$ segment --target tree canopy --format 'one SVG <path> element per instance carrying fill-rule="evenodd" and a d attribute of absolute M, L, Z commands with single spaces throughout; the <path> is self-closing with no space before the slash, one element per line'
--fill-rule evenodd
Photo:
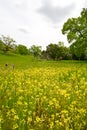
<path fill-rule="evenodd" d="M 49 44 L 46 48 L 46 53 L 44 52 L 45 57 L 47 57 L 47 59 L 57 60 L 68 59 L 70 58 L 71 60 L 71 56 L 70 53 L 69 48 L 65 47 L 63 42 L 58 42 L 58 44 L 52 44 L 54 43 Z"/>
<path fill-rule="evenodd" d="M 84 53 L 85 55 L 85 53 L 87 49 L 87 9 L 84 8 L 81 13 L 79 17 L 75 18 L 70 18 L 66 21 L 68 22 L 65 22 L 62 29 L 62 33 L 67 35 L 68 42 L 72 44 L 71 46 L 71 50 L 76 54 L 76 56 L 80 58 Z"/>
<path fill-rule="evenodd" d="M 5 53 L 12 50 L 13 46 L 15 42 L 13 39 L 8 36 L 6 36 L 2 35 L 0 38 L 0 45 L 1 49 L 0 50 L 4 51 L 4 53 Z"/>
<path fill-rule="evenodd" d="M 16 52 L 22 55 L 27 55 L 28 54 L 28 50 L 26 46 L 21 44 L 19 44 L 16 48 Z"/>
<path fill-rule="evenodd" d="M 35 57 L 41 56 L 41 46 L 32 45 L 29 49 L 29 53 L 31 54 Z"/>

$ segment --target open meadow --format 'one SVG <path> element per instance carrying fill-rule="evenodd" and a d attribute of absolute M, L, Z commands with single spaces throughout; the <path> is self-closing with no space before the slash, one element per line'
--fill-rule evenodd
<path fill-rule="evenodd" d="M 32 57 L 26 56 L 10 56 L 0 55 L 0 130 L 87 130 L 87 62 L 81 61 L 38 61 Z M 14 68 L 12 68 L 12 64 L 14 64 Z M 5 66 L 6 63 L 8 63 L 8 66 Z"/>

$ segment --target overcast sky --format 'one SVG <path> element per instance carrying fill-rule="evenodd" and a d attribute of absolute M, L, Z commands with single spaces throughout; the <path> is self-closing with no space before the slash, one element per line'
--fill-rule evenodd
<path fill-rule="evenodd" d="M 46 46 L 51 43 L 59 43 L 57 42 L 62 41 L 66 44 L 64 45 L 68 45 L 66 38 L 66 36 L 63 36 L 61 32 L 62 27 L 65 21 L 67 21 L 68 18 L 77 17 L 79 16 L 81 11 L 82 11 L 82 8 L 87 7 L 87 0 L 0 0 L 0 36 L 3 35 L 7 36 L 8 35 L 15 40 L 16 40 L 17 44 L 23 44 L 27 46 L 28 48 L 32 45 L 41 45 L 44 50 Z"/>

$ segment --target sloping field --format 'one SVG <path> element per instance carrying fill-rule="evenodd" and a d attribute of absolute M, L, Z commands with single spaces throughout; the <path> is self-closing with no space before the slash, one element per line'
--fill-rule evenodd
<path fill-rule="evenodd" d="M 47 61 L 37 61 L 39 62 L 33 61 L 29 62 L 31 66 L 31 67 L 25 65 L 26 70 L 25 68 L 24 70 L 24 63 L 21 63 L 22 64 L 22 68 L 20 68 L 20 60 L 19 59 L 18 63 L 15 62 L 16 66 L 18 64 L 19 66 L 17 66 L 13 69 L 9 66 L 8 67 L 4 66 L 3 68 L 4 61 L 2 65 L 1 63 L 0 74 L 0 129 L 3 130 L 86 130 L 87 126 L 87 64 L 81 62 L 81 63 L 70 61 L 70 63 L 66 61 L 61 61 L 55 62 L 51 61 L 45 62 Z"/>

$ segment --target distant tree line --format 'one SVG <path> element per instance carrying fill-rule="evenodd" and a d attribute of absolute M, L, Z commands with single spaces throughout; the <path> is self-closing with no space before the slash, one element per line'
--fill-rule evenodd
<path fill-rule="evenodd" d="M 7 37 L 2 35 L 0 38 L 0 53 L 5 53 L 3 54 L 12 53 L 24 55 L 34 55 L 32 56 L 37 57 L 49 60 L 68 60 L 72 59 L 79 60 L 87 60 L 87 8 L 83 8 L 82 12 L 81 12 L 79 17 L 75 18 L 69 18 L 64 24 L 62 30 L 62 34 L 66 34 L 68 42 L 70 43 L 70 46 L 68 47 L 64 46 L 64 43 L 62 42 L 58 42 L 58 44 L 51 43 L 45 48 L 47 49 L 42 51 L 42 50 L 41 46 L 32 45 L 30 48 L 28 48 L 24 45 L 21 44 L 17 45 L 16 44 L 15 40 L 14 40 L 8 36 Z"/>
<path fill-rule="evenodd" d="M 24 45 L 20 44 L 17 45 L 15 40 L 14 40 L 8 36 L 6 36 L 2 35 L 0 38 L 0 53 L 6 54 L 10 53 L 11 55 L 11 53 L 25 55 L 33 55 L 35 57 L 41 57 L 41 51 L 42 53 L 41 49 L 41 46 L 32 45 L 30 48 L 28 48 Z"/>
<path fill-rule="evenodd" d="M 80 54 L 80 56 L 76 54 L 81 53 L 80 51 L 79 53 L 79 50 L 74 51 L 76 50 L 73 48 L 73 44 L 69 47 L 64 46 L 64 43 L 62 42 L 60 42 L 57 44 L 50 43 L 46 48 L 46 50 L 42 50 L 41 46 L 32 45 L 30 48 L 27 48 L 24 44 L 23 46 L 22 44 L 16 45 L 16 43 L 13 39 L 8 36 L 3 36 L 3 34 L 0 38 L 0 53 L 6 54 L 10 53 L 11 55 L 11 53 L 24 55 L 34 55 L 32 56 L 37 57 L 48 60 L 69 60 L 73 59 L 78 60 L 80 59 L 83 60 L 87 59 L 87 54 L 86 50 L 84 53 L 84 50 L 81 56 Z M 78 53 L 75 52 L 78 51 Z"/>
<path fill-rule="evenodd" d="M 74 54 L 74 49 L 72 49 L 72 45 L 69 47 L 64 46 L 64 43 L 62 42 L 58 42 L 58 44 L 56 44 L 50 43 L 46 48 L 46 50 L 42 50 L 41 46 L 32 45 L 30 48 L 28 48 L 24 45 L 21 44 L 17 45 L 16 44 L 15 40 L 14 40 L 8 36 L 3 36 L 3 34 L 0 38 L 0 53 L 7 54 L 9 53 L 12 54 L 10 53 L 14 54 L 29 55 L 33 55 L 35 57 L 42 58 L 40 59 L 53 60 L 69 60 L 74 59 L 79 60 L 79 58 L 82 60 L 86 59 L 86 55 L 87 53 L 84 52 L 83 55 L 82 54 L 80 58 L 75 52 Z"/>

